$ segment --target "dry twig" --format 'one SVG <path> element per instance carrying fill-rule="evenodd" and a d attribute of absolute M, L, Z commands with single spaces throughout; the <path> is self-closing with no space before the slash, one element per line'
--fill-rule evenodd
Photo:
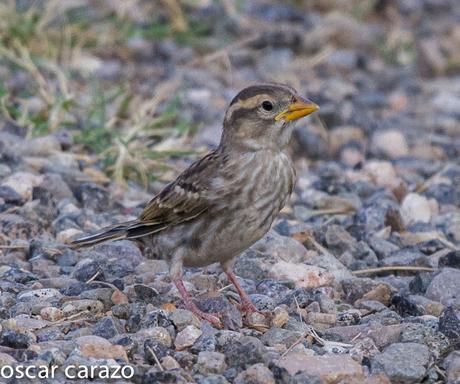
<path fill-rule="evenodd" d="M 410 266 L 386 266 L 384 267 L 379 267 L 353 271 L 351 272 L 355 275 L 361 275 L 378 273 L 383 272 L 401 271 L 412 272 L 433 272 L 437 270 L 438 269 L 428 267 Z"/>

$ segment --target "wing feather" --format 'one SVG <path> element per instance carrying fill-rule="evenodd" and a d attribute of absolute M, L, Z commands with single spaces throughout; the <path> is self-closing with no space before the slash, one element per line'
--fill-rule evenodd
<path fill-rule="evenodd" d="M 193 164 L 174 181 L 167 186 L 147 204 L 140 216 L 140 222 L 148 225 L 148 223 L 161 223 L 167 226 L 173 225 L 196 218 L 208 209 L 213 204 L 208 193 L 211 176 L 216 168 L 217 153 L 214 151 Z"/>

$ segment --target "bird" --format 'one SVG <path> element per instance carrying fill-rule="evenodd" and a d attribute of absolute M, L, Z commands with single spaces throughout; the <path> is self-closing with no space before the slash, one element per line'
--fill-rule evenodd
<path fill-rule="evenodd" d="M 152 257 L 165 258 L 169 263 L 170 276 L 182 298 L 186 309 L 217 327 L 223 327 L 218 314 L 204 312 L 198 308 L 183 282 L 183 267 L 202 267 L 218 262 L 240 296 L 240 309 L 246 315 L 258 311 L 236 277 L 233 268 L 236 258 L 268 232 L 273 222 L 286 203 L 294 188 L 296 174 L 293 162 L 288 153 L 288 147 L 293 131 L 295 121 L 318 110 L 320 106 L 299 95 L 293 87 L 278 83 L 262 83 L 248 86 L 239 92 L 230 103 L 224 116 L 222 133 L 219 145 L 205 156 L 193 163 L 149 201 L 137 219 L 107 227 L 96 233 L 73 241 L 72 247 L 91 246 L 110 240 L 137 239 L 151 250 Z"/>

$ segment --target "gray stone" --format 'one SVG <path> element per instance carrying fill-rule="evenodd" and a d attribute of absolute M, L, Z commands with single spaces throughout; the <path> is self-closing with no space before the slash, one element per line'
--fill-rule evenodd
<path fill-rule="evenodd" d="M 460 269 L 460 251 L 452 251 L 447 254 L 443 256 L 439 259 L 439 266 L 440 268 L 445 267 L 449 267 L 453 268 Z"/>
<path fill-rule="evenodd" d="M 426 297 L 432 300 L 438 301 L 447 306 L 452 305 L 456 309 L 460 309 L 460 269 L 444 268 L 432 280 L 426 291 Z"/>
<path fill-rule="evenodd" d="M 198 328 L 193 325 L 187 325 L 183 330 L 178 333 L 175 340 L 174 339 L 174 344 L 179 351 L 188 347 L 191 347 L 195 342 L 202 334 L 203 332 Z"/>
<path fill-rule="evenodd" d="M 71 190 L 60 175 L 56 173 L 48 173 L 43 176 L 43 180 L 40 186 L 50 192 L 53 197 L 57 200 L 61 200 L 66 198 L 69 199 L 73 199 L 73 194 Z"/>
<path fill-rule="evenodd" d="M 442 333 L 423 323 L 408 323 L 404 325 L 400 338 L 400 341 L 404 343 L 410 342 L 422 344 L 428 346 L 431 353 L 436 359 L 448 352 L 448 351 L 451 346 L 448 338 Z"/>
<path fill-rule="evenodd" d="M 263 335 L 261 339 L 266 345 L 270 346 L 274 346 L 278 344 L 283 344 L 288 348 L 302 336 L 302 333 L 285 329 L 279 328 L 271 328 Z"/>
<path fill-rule="evenodd" d="M 132 305 L 128 303 L 129 304 L 120 304 L 112 306 L 111 310 L 113 315 L 114 316 L 120 319 L 126 320 L 130 317 L 131 313 L 131 309 Z"/>
<path fill-rule="evenodd" d="M 62 298 L 62 294 L 56 289 L 50 288 L 44 288 L 40 289 L 22 292 L 16 297 L 19 302 L 30 302 L 32 301 L 36 303 L 38 302 L 43 303 L 57 302 Z"/>
<path fill-rule="evenodd" d="M 454 351 L 448 355 L 444 362 L 443 362 L 447 372 L 447 383 L 458 383 L 460 380 L 460 351 Z"/>
<path fill-rule="evenodd" d="M 83 291 L 80 295 L 79 295 L 81 299 L 97 300 L 103 303 L 106 310 L 109 310 L 112 306 L 113 304 L 111 298 L 114 291 L 112 288 L 94 288 L 96 289 L 91 289 Z"/>
<path fill-rule="evenodd" d="M 79 184 L 74 193 L 77 200 L 81 203 L 84 208 L 94 210 L 92 211 L 101 212 L 107 211 L 110 209 L 111 201 L 109 192 L 104 188 L 94 183 L 86 182 L 85 183 Z"/>
<path fill-rule="evenodd" d="M 371 364 L 372 373 L 378 373 L 383 372 L 389 377 L 391 381 L 405 384 L 416 383 L 420 383 L 424 377 L 427 371 L 428 365 L 430 361 L 430 351 L 426 345 L 411 342 L 409 343 L 396 343 L 389 346 L 381 353 L 377 354 Z"/>
<path fill-rule="evenodd" d="M 263 311 L 272 311 L 275 307 L 276 305 L 275 300 L 267 296 L 260 294 L 251 294 L 250 297 L 251 300 L 258 310 Z"/>
<path fill-rule="evenodd" d="M 264 361 L 264 356 L 266 349 L 260 340 L 254 337 L 248 336 L 243 336 L 231 343 L 227 343 L 224 347 L 224 353 L 226 357 L 226 362 L 229 367 L 246 368 L 254 364 L 259 363 Z"/>
<path fill-rule="evenodd" d="M 108 339 L 110 339 L 124 332 L 124 330 L 119 320 L 111 316 L 106 316 L 93 326 L 92 330 L 94 335 L 102 337 Z"/>
<path fill-rule="evenodd" d="M 187 310 L 183 309 L 177 309 L 171 313 L 169 317 L 170 319 L 174 324 L 178 331 L 181 331 L 186 327 L 190 325 L 194 325 L 195 327 L 199 328 L 201 324 L 200 320 L 191 312 Z"/>
<path fill-rule="evenodd" d="M 299 263 L 305 260 L 306 253 L 306 249 L 300 242 L 290 237 L 282 236 L 273 230 L 266 234 L 267 235 L 252 246 L 251 249 L 268 254 L 276 260 L 283 260 L 285 261 Z"/>
<path fill-rule="evenodd" d="M 91 358 L 100 359 L 121 359 L 127 362 L 128 360 L 127 356 L 125 351 L 121 345 L 114 345 L 107 340 L 98 336 L 90 335 L 88 336 L 82 336 L 75 339 L 73 341 L 74 346 L 77 347 L 72 351 L 76 356 L 80 356 L 87 359 Z"/>
<path fill-rule="evenodd" d="M 126 266 L 131 268 L 135 268 L 142 262 L 146 260 L 139 249 L 134 242 L 127 240 L 121 240 L 98 245 L 94 249 L 104 255 L 104 259 L 109 263 L 121 263 Z"/>
<path fill-rule="evenodd" d="M 73 270 L 72 277 L 82 282 L 86 282 L 87 281 L 95 276 L 97 280 L 104 280 L 104 273 L 101 265 L 98 261 L 91 259 L 83 259 L 77 263 Z"/>
<path fill-rule="evenodd" d="M 172 345 L 172 341 L 171 336 L 168 331 L 168 330 L 163 327 L 153 326 L 154 327 L 144 328 L 135 333 L 135 337 L 140 340 L 144 340 L 146 338 L 151 338 L 157 342 L 169 347 Z"/>
<path fill-rule="evenodd" d="M 204 376 L 200 375 L 194 376 L 195 379 L 197 384 L 230 384 L 228 380 L 222 375 L 216 375 L 213 374 Z"/>
<path fill-rule="evenodd" d="M 281 358 L 278 364 L 283 368 L 287 370 L 289 374 L 294 375 L 299 372 L 304 372 L 310 375 L 321 378 L 325 383 L 354 382 L 361 382 L 364 378 L 363 370 L 362 366 L 355 361 L 350 356 L 344 355 L 335 355 L 333 354 L 321 356 L 313 356 L 297 352 L 290 352 Z"/>
<path fill-rule="evenodd" d="M 29 332 L 27 333 L 22 333 L 12 330 L 6 329 L 1 333 L 0 340 L 0 345 L 2 346 L 9 347 L 17 349 L 26 349 L 37 341 L 35 335 Z"/>
<path fill-rule="evenodd" d="M 234 384 L 245 384 L 249 383 L 254 384 L 275 384 L 275 380 L 272 372 L 262 363 L 258 363 L 251 366 L 237 376 L 234 381 Z"/>
<path fill-rule="evenodd" d="M 446 336 L 447 336 L 453 348 L 457 349 L 460 348 L 460 320 L 452 307 L 447 307 L 443 313 L 439 320 L 439 331 Z"/>
<path fill-rule="evenodd" d="M 68 301 L 64 304 L 62 309 L 64 316 L 70 316 L 82 312 L 87 311 L 91 313 L 95 314 L 103 312 L 104 308 L 103 304 L 99 301 L 95 300 L 90 300 L 84 299 L 86 300 L 74 300 Z"/>
<path fill-rule="evenodd" d="M 224 372 L 227 368 L 227 365 L 225 361 L 225 355 L 221 353 L 217 352 L 203 351 L 198 354 L 197 364 L 196 362 L 196 368 L 200 373 L 205 374 L 216 374 Z"/>

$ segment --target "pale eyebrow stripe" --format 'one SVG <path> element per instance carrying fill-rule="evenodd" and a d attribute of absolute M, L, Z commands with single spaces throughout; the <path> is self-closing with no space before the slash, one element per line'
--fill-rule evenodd
<path fill-rule="evenodd" d="M 233 114 L 235 110 L 243 108 L 244 109 L 252 109 L 254 108 L 264 100 L 266 99 L 271 101 L 272 99 L 271 95 L 265 94 L 258 94 L 260 95 L 253 96 L 247 99 L 241 99 L 229 107 L 229 108 L 226 115 L 226 121 L 230 121 Z"/>

